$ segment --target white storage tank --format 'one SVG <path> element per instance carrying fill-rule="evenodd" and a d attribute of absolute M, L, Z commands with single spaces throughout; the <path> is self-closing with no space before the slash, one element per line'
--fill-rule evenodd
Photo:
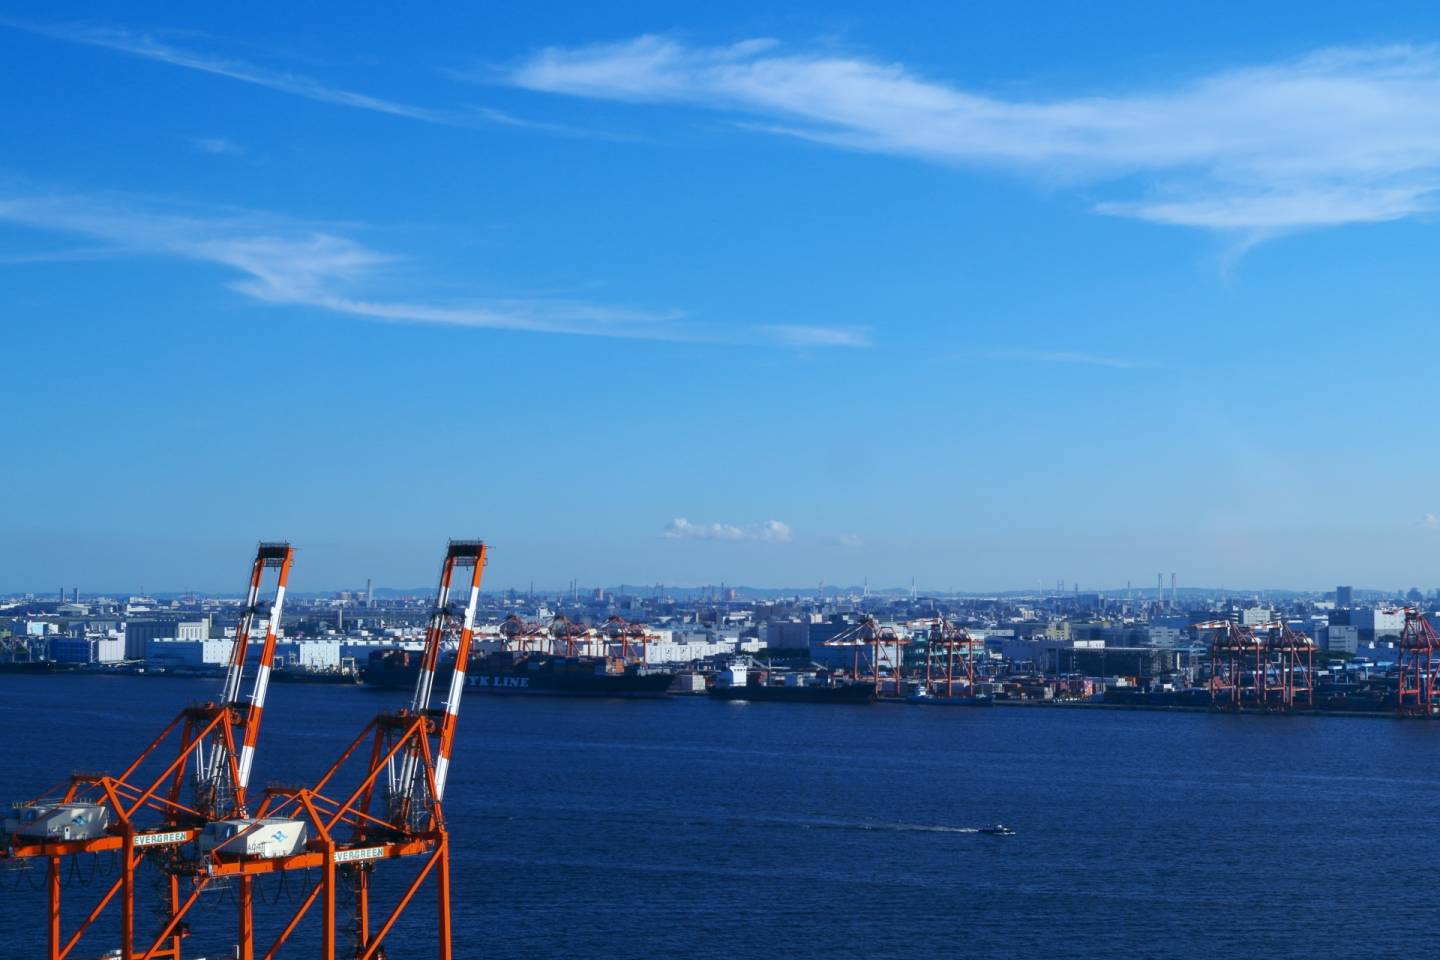
<path fill-rule="evenodd" d="M 304 821 L 274 818 L 224 820 L 206 824 L 199 838 L 198 845 L 202 853 L 214 852 L 222 856 L 272 858 L 288 856 L 303 851 L 307 836 L 307 825 Z"/>
<path fill-rule="evenodd" d="M 84 803 L 55 803 L 18 806 L 12 809 L 4 824 L 6 832 L 26 839 L 47 840 L 73 840 L 92 839 L 104 835 L 109 816 L 108 807 L 102 804 Z"/>

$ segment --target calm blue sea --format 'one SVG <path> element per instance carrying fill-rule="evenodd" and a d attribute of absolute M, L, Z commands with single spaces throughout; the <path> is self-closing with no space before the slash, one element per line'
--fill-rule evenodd
<path fill-rule="evenodd" d="M 447 805 L 454 842 L 457 955 L 466 958 L 994 958 L 1365 958 L 1433 955 L 1440 947 L 1435 871 L 1440 855 L 1440 724 L 1347 718 L 1263 718 L 1101 710 L 744 705 L 694 700 L 597 702 L 472 696 L 465 705 Z M 0 676 L 0 797 L 32 797 L 73 769 L 115 769 L 185 703 L 210 696 L 214 682 L 164 679 Z M 374 711 L 403 704 L 403 693 L 318 686 L 273 687 L 255 782 L 312 779 Z M 44 896 L 39 869 L 0 872 L 0 958 L 42 956 Z M 205 896 L 193 920 L 192 956 L 227 957 L 233 903 L 223 890 Z M 433 957 L 433 900 L 425 894 L 388 942 L 390 959 Z M 288 915 L 306 879 L 262 887 L 259 926 L 273 932 Z M 99 857 L 70 870 L 71 921 L 105 881 L 109 862 Z M 391 863 L 380 871 L 377 902 L 391 895 L 409 866 Z M 316 933 L 307 924 L 284 956 L 313 956 Z M 88 960 L 111 946 L 104 928 L 75 957 Z M 970 832 L 999 820 L 1019 831 L 1007 839 Z"/>

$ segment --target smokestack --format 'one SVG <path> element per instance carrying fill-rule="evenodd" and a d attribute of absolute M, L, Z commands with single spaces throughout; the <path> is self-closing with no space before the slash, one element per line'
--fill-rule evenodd
<path fill-rule="evenodd" d="M 1164 590 L 1163 573 L 1157 573 L 1157 590 L 1156 603 L 1164 603 Z"/>
<path fill-rule="evenodd" d="M 1170 597 L 1170 602 L 1172 607 L 1177 606 L 1177 597 L 1176 574 L 1172 572 L 1171 574 Z"/>

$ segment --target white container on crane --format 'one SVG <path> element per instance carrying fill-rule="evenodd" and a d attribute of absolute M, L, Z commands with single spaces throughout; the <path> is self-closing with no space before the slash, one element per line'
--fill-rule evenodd
<path fill-rule="evenodd" d="M 307 825 L 304 821 L 278 818 L 260 818 L 256 819 L 234 819 L 207 823 L 197 840 L 201 853 L 214 853 L 223 857 L 255 857 L 267 859 L 288 856 L 303 851 L 307 838 Z"/>
<path fill-rule="evenodd" d="M 110 812 L 107 806 L 101 803 L 62 803 L 23 805 L 14 807 L 4 821 L 5 832 L 21 838 L 39 840 L 78 840 L 93 839 L 104 835 Z"/>

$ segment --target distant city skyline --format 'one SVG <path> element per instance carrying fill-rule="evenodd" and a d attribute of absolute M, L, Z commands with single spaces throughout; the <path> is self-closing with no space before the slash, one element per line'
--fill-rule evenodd
<path fill-rule="evenodd" d="M 481 534 L 495 546 L 489 583 L 883 583 L 986 592 L 1057 582 L 1144 584 L 1160 569 L 1186 582 L 1291 589 L 1440 580 L 1440 497 L 1424 360 L 1440 346 L 1433 261 L 1440 138 L 1431 117 L 1440 86 L 1440 17 L 1418 2 L 1361 11 L 1294 3 L 1184 7 L 1015 3 L 810 4 L 522 8 L 504 12 L 247 4 L 244 16 L 142 2 L 98 16 L 91 5 L 20 0 L 0 22 L 8 149 L 0 167 L 0 345 L 6 375 L 0 589 L 231 589 L 255 540 L 283 534 L 299 545 L 297 589 L 429 581 L 437 541 Z"/>

